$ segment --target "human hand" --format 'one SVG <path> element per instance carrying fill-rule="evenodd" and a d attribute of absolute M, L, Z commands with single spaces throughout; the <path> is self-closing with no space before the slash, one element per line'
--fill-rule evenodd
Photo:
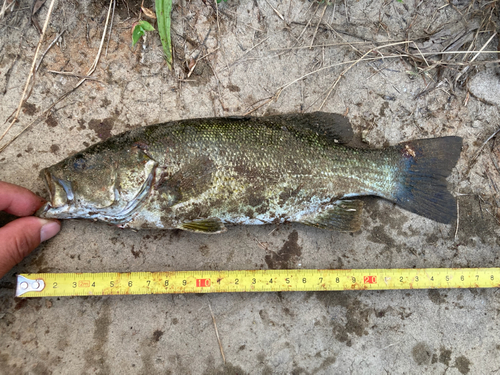
<path fill-rule="evenodd" d="M 51 238 L 59 232 L 60 228 L 60 223 L 56 220 L 47 220 L 31 216 L 44 202 L 42 199 L 27 189 L 14 185 L 0 181 L 0 211 L 4 211 L 10 214 L 23 217 L 15 220 L 0 228 L 0 278 L 2 278 L 7 272 L 24 258 L 42 242 Z"/>

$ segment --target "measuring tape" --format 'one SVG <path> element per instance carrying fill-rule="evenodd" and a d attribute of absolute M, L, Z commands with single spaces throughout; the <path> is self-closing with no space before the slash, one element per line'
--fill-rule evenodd
<path fill-rule="evenodd" d="M 350 269 L 346 270 L 330 269 L 255 270 L 219 271 L 132 272 L 128 273 L 60 273 L 20 274 L 17 278 L 16 297 L 44 297 L 104 295 L 203 293 L 244 292 L 313 291 L 372 290 L 456 288 L 500 288 L 500 268 L 426 268 L 424 269 Z"/>

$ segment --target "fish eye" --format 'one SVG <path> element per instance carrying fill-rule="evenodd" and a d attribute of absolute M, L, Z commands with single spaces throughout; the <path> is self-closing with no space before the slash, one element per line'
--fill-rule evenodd
<path fill-rule="evenodd" d="M 86 167 L 86 163 L 85 159 L 81 158 L 78 158 L 74 160 L 73 165 L 74 170 L 79 171 L 83 171 Z"/>

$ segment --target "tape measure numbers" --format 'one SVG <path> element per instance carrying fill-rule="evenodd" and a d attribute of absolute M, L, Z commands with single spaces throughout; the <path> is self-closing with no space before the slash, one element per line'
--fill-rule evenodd
<path fill-rule="evenodd" d="M 136 272 L 126 273 L 59 273 L 25 274 L 18 275 L 17 281 L 16 296 L 31 297 L 148 294 L 248 292 L 307 291 L 376 290 L 451 288 L 500 288 L 500 268 L 426 268 L 424 269 L 350 269 L 346 270 L 324 269 L 260 270 L 215 271 Z"/>

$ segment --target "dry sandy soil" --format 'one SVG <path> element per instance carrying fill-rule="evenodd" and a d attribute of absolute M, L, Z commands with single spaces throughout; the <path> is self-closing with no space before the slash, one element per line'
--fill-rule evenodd
<path fill-rule="evenodd" d="M 360 141 L 375 147 L 418 138 L 452 135 L 464 137 L 463 153 L 449 180 L 449 187 L 458 200 L 459 220 L 451 225 L 439 224 L 407 212 L 386 201 L 367 198 L 362 231 L 352 234 L 330 232 L 299 225 L 232 227 L 223 235 L 207 236 L 177 231 L 129 231 L 94 222 L 66 221 L 60 234 L 40 247 L 0 281 L 0 372 L 7 374 L 112 374 L 123 373 L 160 374 L 226 374 L 435 373 L 460 374 L 497 372 L 500 366 L 499 294 L 494 290 L 435 290 L 148 296 L 14 299 L 15 272 L 79 272 L 294 268 L 500 267 L 499 223 L 500 147 L 493 134 L 499 129 L 500 80 L 497 54 L 484 52 L 498 50 L 498 3 L 494 1 L 335 1 L 331 4 L 288 0 L 230 0 L 217 6 L 208 0 L 174 1 L 173 14 L 174 71 L 167 70 L 157 32 L 150 33 L 132 49 L 130 32 L 140 13 L 140 1 L 117 0 L 111 33 L 92 77 L 48 112 L 44 111 L 74 86 L 80 78 L 49 71 L 86 75 L 100 47 L 109 1 L 56 1 L 41 52 L 64 30 L 41 62 L 31 95 L 0 147 L 35 119 L 35 123 L 0 154 L 0 179 L 27 187 L 47 198 L 39 171 L 90 145 L 128 129 L 176 119 L 246 114 L 259 115 L 320 110 L 347 114 Z M 0 23 L 0 131 L 5 129 L 20 100 L 40 35 L 35 24 L 44 25 L 50 0 L 30 18 L 33 1 L 20 1 L 7 9 Z M 226 360 L 222 361 L 208 304 L 213 310 Z M 480 51 L 484 53 L 436 54 L 443 51 Z"/>

